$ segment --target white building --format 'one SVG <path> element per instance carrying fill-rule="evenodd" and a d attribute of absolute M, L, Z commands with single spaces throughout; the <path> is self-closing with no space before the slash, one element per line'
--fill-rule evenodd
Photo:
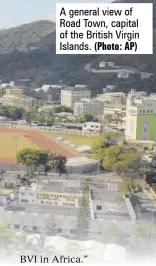
<path fill-rule="evenodd" d="M 98 94 L 97 99 L 104 102 L 103 114 L 105 115 L 107 114 L 111 114 L 113 115 L 117 113 L 121 114 L 124 117 L 126 114 L 126 104 L 125 106 L 126 97 L 125 93 L 119 92 L 112 92 L 108 93 Z"/>
<path fill-rule="evenodd" d="M 62 90 L 61 91 L 61 105 L 66 106 L 70 108 L 73 108 L 75 103 L 80 101 L 85 98 L 90 98 L 91 96 L 91 91 L 86 87 L 67 87 Z"/>
<path fill-rule="evenodd" d="M 114 67 L 115 65 L 115 63 L 113 62 L 99 62 L 99 67 L 101 68 L 110 67 Z"/>
<path fill-rule="evenodd" d="M 103 114 L 103 110 L 104 104 L 102 101 L 95 99 L 89 98 L 91 99 L 83 99 L 79 102 L 75 103 L 74 108 L 74 116 L 79 117 L 83 114 L 85 113 L 89 113 L 93 116 L 96 117 Z"/>
<path fill-rule="evenodd" d="M 121 72 L 120 71 L 117 75 L 117 78 L 120 79 L 127 79 L 129 77 L 129 73 L 125 71 Z"/>
<path fill-rule="evenodd" d="M 148 79 L 152 76 L 154 75 L 151 73 L 141 72 L 141 79 Z"/>
<path fill-rule="evenodd" d="M 109 85 L 109 84 L 104 88 L 103 89 L 103 93 L 109 92 L 114 90 L 116 86 L 114 85 Z"/>
<path fill-rule="evenodd" d="M 123 99 L 124 101 L 126 97 L 125 93 L 121 92 L 111 92 L 107 93 L 99 94 L 97 96 L 97 100 L 103 101 L 107 101 L 113 104 L 114 105 L 118 104 L 118 105 L 122 103 Z"/>
<path fill-rule="evenodd" d="M 81 189 L 81 183 L 76 180 L 53 180 L 50 187 L 47 183 L 44 184 L 50 188 L 39 189 L 34 185 L 31 189 L 25 188 L 20 190 L 19 204 L 14 202 L 6 207 L 0 207 L 0 222 L 8 225 L 8 227 L 16 231 L 25 231 L 37 233 L 43 231 L 46 221 L 52 216 L 56 223 L 57 234 L 62 235 L 67 235 L 71 236 L 75 234 L 77 229 L 77 219 L 80 205 Z M 91 221 L 89 231 L 90 235 L 93 237 L 110 231 L 116 229 L 122 234 L 131 234 L 134 225 L 130 210 L 124 198 L 121 198 L 120 192 L 118 190 L 119 185 L 118 182 L 111 181 L 110 177 L 107 179 L 101 179 L 95 187 L 93 184 L 90 186 L 89 197 L 91 216 Z M 77 198 L 79 200 L 74 202 L 73 197 Z"/>
<path fill-rule="evenodd" d="M 103 125 L 97 122 L 88 122 L 84 123 L 83 127 L 83 131 L 86 132 L 97 132 L 98 133 L 103 132 Z"/>
<path fill-rule="evenodd" d="M 31 187 L 21 187 L 19 191 L 19 203 L 25 203 L 41 205 L 67 206 L 71 206 L 78 207 L 79 205 L 79 201 L 82 196 L 81 191 L 81 185 L 80 181 L 66 180 L 53 180 L 51 181 L 45 181 L 38 184 L 34 184 L 33 183 Z"/>

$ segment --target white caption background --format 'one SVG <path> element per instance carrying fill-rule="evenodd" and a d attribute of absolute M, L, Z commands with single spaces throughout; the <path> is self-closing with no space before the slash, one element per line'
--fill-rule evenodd
<path fill-rule="evenodd" d="M 153 54 L 153 5 L 148 3 L 142 4 L 123 4 L 113 3 L 109 4 L 77 3 L 72 3 L 68 4 L 58 3 L 56 6 L 56 54 Z M 98 15 L 86 15 L 81 13 L 80 15 L 74 15 L 74 12 L 78 14 L 78 11 L 84 11 L 87 10 L 96 10 Z M 109 15 L 109 11 L 107 14 L 107 10 L 122 11 L 120 16 L 117 12 L 117 14 Z M 136 27 L 129 27 L 133 24 L 138 26 Z M 127 27 L 120 28 L 125 24 Z M 82 38 L 79 38 L 80 34 Z"/>

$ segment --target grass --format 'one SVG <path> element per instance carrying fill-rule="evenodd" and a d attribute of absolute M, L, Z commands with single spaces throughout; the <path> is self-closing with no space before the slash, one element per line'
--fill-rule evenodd
<path fill-rule="evenodd" d="M 92 146 L 95 142 L 96 141 L 100 140 L 101 138 L 101 136 L 90 137 L 82 136 L 73 136 L 61 134 L 47 133 L 45 133 L 45 135 L 51 138 L 53 138 L 54 141 L 62 145 L 65 145 L 61 143 L 61 142 L 62 141 L 56 140 L 56 136 L 60 136 L 67 140 L 71 141 L 71 143 L 76 145 L 78 146 L 82 146 L 87 145 Z M 64 146 L 68 147 L 67 145 Z"/>
<path fill-rule="evenodd" d="M 18 133 L 20 132 L 15 133 L 11 133 L 11 132 L 9 133 L 0 133 L 0 158 L 16 158 L 16 143 L 17 145 L 17 151 L 26 148 L 38 148 L 37 146 L 27 139 L 24 135 L 24 133 Z M 17 138 L 18 138 L 18 140 L 14 140 Z"/>

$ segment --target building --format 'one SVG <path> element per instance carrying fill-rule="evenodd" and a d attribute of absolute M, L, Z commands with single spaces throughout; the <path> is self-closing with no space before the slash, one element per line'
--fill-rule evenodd
<path fill-rule="evenodd" d="M 83 86 L 79 87 L 75 86 L 76 87 L 67 87 L 62 90 L 61 91 L 61 105 L 66 106 L 70 108 L 73 108 L 75 103 L 78 102 L 79 102 L 83 99 L 90 98 L 91 96 L 91 91 L 86 87 L 81 87 Z"/>
<path fill-rule="evenodd" d="M 60 206 L 71 206 L 78 207 L 79 205 L 80 198 L 82 197 L 81 190 L 81 185 L 80 181 L 72 180 L 53 180 L 51 181 L 45 181 L 38 184 L 32 184 L 31 187 L 22 187 L 19 191 L 19 203 L 25 203 L 41 205 L 46 205 L 51 206 L 49 205 Z"/>
<path fill-rule="evenodd" d="M 60 102 L 61 95 L 61 91 L 63 88 L 63 86 L 59 85 L 44 85 L 41 87 L 41 91 L 42 89 L 46 95 L 45 98 L 46 101 L 56 102 Z"/>
<path fill-rule="evenodd" d="M 88 122 L 84 123 L 83 127 L 83 131 L 86 132 L 97 132 L 98 133 L 103 132 L 103 125 L 97 122 Z"/>
<path fill-rule="evenodd" d="M 141 72 L 141 79 L 148 79 L 152 76 L 154 75 L 151 73 Z"/>
<path fill-rule="evenodd" d="M 102 101 L 95 99 L 89 98 L 91 99 L 83 99 L 79 102 L 75 103 L 74 108 L 74 116 L 79 117 L 83 114 L 85 113 L 89 113 L 93 116 L 96 117 L 103 114 L 103 110 L 104 104 Z"/>
<path fill-rule="evenodd" d="M 23 93 L 23 90 L 19 88 L 15 87 L 11 87 L 11 88 L 6 89 L 6 95 L 12 95 L 18 97 L 22 97 Z"/>
<path fill-rule="evenodd" d="M 31 79 L 19 79 L 15 81 L 16 85 L 17 86 L 23 89 L 26 89 L 31 87 Z"/>
<path fill-rule="evenodd" d="M 129 140 L 137 140 L 152 141 L 156 141 L 156 99 L 155 95 L 146 96 L 137 96 L 137 92 L 134 92 L 129 94 L 127 98 L 126 109 L 126 139 Z M 144 95 L 144 92 L 141 93 Z M 138 94 L 139 95 L 139 91 Z"/>
<path fill-rule="evenodd" d="M 80 200 L 82 196 L 81 188 L 82 184 L 80 181 L 72 179 L 73 180 L 67 180 L 55 180 L 49 181 L 44 180 L 41 182 L 34 184 L 30 187 L 24 187 L 19 190 L 19 202 L 12 201 L 6 206 L 0 208 L 0 217 L 1 223 L 6 223 L 12 230 L 20 232 L 23 231 L 37 233 L 43 232 L 46 220 L 53 216 L 56 223 L 57 235 L 63 235 L 74 236 L 77 229 L 77 219 L 80 206 Z M 117 229 L 123 235 L 131 234 L 134 227 L 134 218 L 129 205 L 123 196 L 122 198 L 119 191 L 119 184 L 118 180 L 113 180 L 108 173 L 108 180 L 106 176 L 99 180 L 92 179 L 95 181 L 91 184 L 89 191 L 89 200 L 91 215 L 89 234 L 93 237 L 97 236 L 106 232 L 107 233 L 112 230 Z M 4 197 L 1 201 L 5 201 Z"/>
<path fill-rule="evenodd" d="M 0 98 L 0 103 L 3 105 L 11 105 L 17 107 L 24 107 L 22 108 L 32 107 L 34 100 L 32 97 L 24 96 L 24 95 L 20 97 L 19 96 L 9 95 L 4 95 L 4 96 Z"/>
<path fill-rule="evenodd" d="M 98 171 L 98 161 L 94 159 L 85 157 L 80 156 L 82 157 L 70 158 L 68 159 L 66 164 L 66 168 L 68 173 L 76 173 L 78 174 L 91 173 L 95 172 L 96 174 Z"/>
<path fill-rule="evenodd" d="M 129 73 L 126 71 L 122 71 L 124 72 L 120 72 L 117 74 L 117 78 L 120 79 L 127 79 L 129 77 Z"/>
<path fill-rule="evenodd" d="M 126 97 L 125 93 L 119 92 L 112 92 L 108 93 L 98 94 L 97 99 L 104 102 L 103 114 L 105 115 L 108 114 L 113 114 L 111 115 L 117 114 L 117 113 L 122 115 L 123 117 L 126 116 L 126 107 L 125 103 L 126 101 Z"/>
<path fill-rule="evenodd" d="M 100 62 L 99 65 L 100 68 L 110 67 L 114 67 L 115 65 L 115 63 L 113 62 Z"/>
<path fill-rule="evenodd" d="M 119 104 L 117 105 L 121 104 L 123 104 L 121 103 L 125 100 L 126 96 L 125 93 L 121 92 L 110 92 L 108 93 L 98 94 L 97 97 L 98 100 L 106 102 L 106 101 L 112 103 L 114 105 Z"/>

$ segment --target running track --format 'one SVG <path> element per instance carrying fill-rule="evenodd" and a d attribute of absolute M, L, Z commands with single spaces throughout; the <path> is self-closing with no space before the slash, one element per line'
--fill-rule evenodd
<path fill-rule="evenodd" d="M 32 130 L 25 130 L 14 128 L 16 129 L 10 128 L 0 128 L 0 134 L 1 132 L 6 133 L 17 133 L 17 132 L 21 133 L 26 134 L 28 139 L 33 143 L 37 145 L 39 148 L 47 150 L 50 152 L 59 154 L 67 157 L 68 158 L 72 158 L 77 157 L 75 153 L 67 149 L 56 143 L 56 142 L 42 134 L 41 132 Z M 0 158 L 0 163 L 6 163 L 10 164 L 12 163 L 16 163 L 16 160 L 11 158 Z"/>

